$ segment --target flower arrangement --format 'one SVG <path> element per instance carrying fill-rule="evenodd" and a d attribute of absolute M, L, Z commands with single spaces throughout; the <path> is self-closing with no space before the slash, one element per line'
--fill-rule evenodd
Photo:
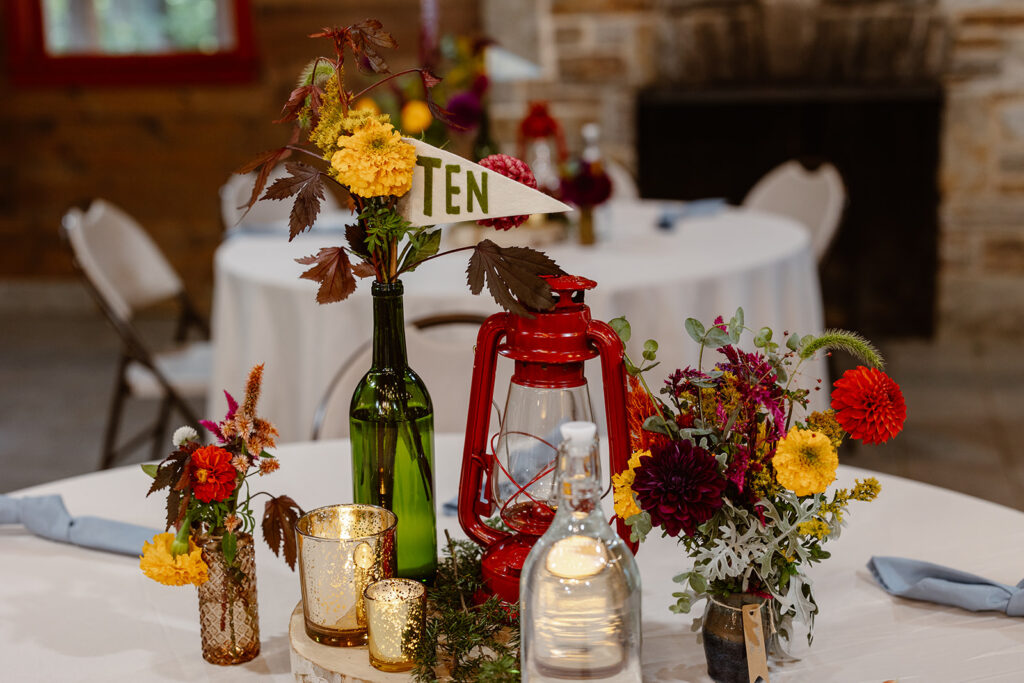
<path fill-rule="evenodd" d="M 442 81 L 425 68 L 411 69 L 384 77 L 358 93 L 345 88 L 346 59 L 368 73 L 389 74 L 388 68 L 378 49 L 398 47 L 396 42 L 377 20 L 370 19 L 347 27 L 326 28 L 310 37 L 328 39 L 334 47 L 334 57 L 317 57 L 307 66 L 285 105 L 280 121 L 294 124 L 289 144 L 266 152 L 238 170 L 242 173 L 258 172 L 247 208 L 260 199 L 280 200 L 295 197 L 289 223 L 290 240 L 314 224 L 327 183 L 346 191 L 359 220 L 346 229 L 344 246 L 323 248 L 298 262 L 311 267 L 300 276 L 320 283 L 316 301 L 323 303 L 345 300 L 356 288 L 357 278 L 373 277 L 379 282 L 392 282 L 430 259 L 464 249 L 473 251 L 467 271 L 469 288 L 477 295 L 485 284 L 498 303 L 510 311 L 526 315 L 524 306 L 545 310 L 555 305 L 549 287 L 541 276 L 563 274 L 556 264 L 544 254 L 525 247 L 500 247 L 487 239 L 474 246 L 439 253 L 441 231 L 430 226 L 413 227 L 395 209 L 399 198 L 409 192 L 417 159 L 415 148 L 391 125 L 390 116 L 354 106 L 376 87 L 403 75 L 418 74 L 425 94 L 423 104 L 433 118 L 459 129 L 458 114 L 438 106 L 431 98 L 431 90 Z M 530 169 L 503 154 L 485 158 L 481 165 L 535 187 Z M 298 153 L 317 164 L 289 161 L 284 165 L 289 174 L 266 187 L 272 168 Z M 527 216 L 505 219 L 505 228 L 523 223 Z"/>
<path fill-rule="evenodd" d="M 234 565 L 239 533 L 251 534 L 256 526 L 251 502 L 257 495 L 268 495 L 262 520 L 263 536 L 276 556 L 283 551 L 287 564 L 294 569 L 296 558 L 294 525 L 303 512 L 289 496 L 273 497 L 265 493 L 250 494 L 249 482 L 252 477 L 268 475 L 279 468 L 279 461 L 265 449 L 275 447 L 276 428 L 255 413 L 261 387 L 263 366 L 258 364 L 250 372 L 241 406 L 225 391 L 229 410 L 222 422 L 201 421 L 217 439 L 217 445 L 201 445 L 196 430 L 188 426 L 177 429 L 173 437 L 174 451 L 159 464 L 146 464 L 141 467 L 153 480 L 147 495 L 167 489 L 166 533 L 157 534 L 151 543 L 145 543 L 139 566 L 147 576 L 164 585 L 204 584 L 208 577 L 208 568 L 201 556 L 200 539 L 221 537 L 221 548 L 227 565 Z"/>
<path fill-rule="evenodd" d="M 720 316 L 709 329 L 692 317 L 684 324 L 689 335 L 700 345 L 699 365 L 672 372 L 655 395 L 643 375 L 655 366 L 658 344 L 648 339 L 640 367 L 627 360 L 630 387 L 628 413 L 633 453 L 627 470 L 613 476 L 615 511 L 632 529 L 633 541 L 641 541 L 657 526 L 665 535 L 677 538 L 693 566 L 673 578 L 683 586 L 670 610 L 685 613 L 700 598 L 750 592 L 767 600 L 780 635 L 788 640 L 794 618 L 812 628 L 817 606 L 805 568 L 830 557 L 822 545 L 840 536 L 850 501 L 871 501 L 880 493 L 877 479 L 858 480 L 852 488 L 826 492 L 835 479 L 839 448 L 847 437 L 871 444 L 888 441 L 901 430 L 907 410 L 899 386 L 881 370 L 882 360 L 875 347 L 856 334 L 831 329 L 820 336 L 787 334 L 782 347 L 768 327 L 754 332 L 752 353 L 738 347 L 745 328 L 742 308 L 727 324 Z M 809 390 L 795 386 L 802 363 L 829 349 L 845 349 L 867 365 L 847 371 L 834 385 L 830 410 L 798 418 L 796 408 L 807 408 Z M 611 322 L 625 344 L 631 335 L 628 322 L 623 317 Z M 714 349 L 719 357 L 711 368 L 704 368 L 705 353 Z"/>

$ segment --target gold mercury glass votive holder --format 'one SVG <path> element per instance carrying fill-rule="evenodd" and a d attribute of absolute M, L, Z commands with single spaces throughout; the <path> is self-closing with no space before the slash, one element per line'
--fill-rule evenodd
<path fill-rule="evenodd" d="M 426 590 L 423 584 L 415 580 L 399 578 L 388 578 L 376 582 L 366 587 L 364 592 L 368 629 L 368 645 L 370 664 L 381 671 L 392 672 L 405 671 L 414 667 L 415 654 L 425 627 L 426 605 Z"/>
<path fill-rule="evenodd" d="M 332 646 L 357 646 L 367 643 L 367 621 L 363 594 L 366 587 L 378 580 L 393 576 L 395 572 L 395 550 L 397 518 L 391 511 L 373 505 L 341 504 L 319 508 L 304 515 L 297 523 L 296 530 L 305 630 L 313 641 Z"/>

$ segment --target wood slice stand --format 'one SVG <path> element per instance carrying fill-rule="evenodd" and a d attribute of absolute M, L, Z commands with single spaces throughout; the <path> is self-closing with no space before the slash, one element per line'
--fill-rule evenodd
<path fill-rule="evenodd" d="M 300 601 L 291 615 L 289 630 L 291 670 L 297 683 L 409 683 L 413 678 L 407 673 L 390 673 L 379 671 L 370 665 L 367 646 L 349 647 L 335 647 L 323 645 L 314 641 L 306 634 L 302 605 Z"/>

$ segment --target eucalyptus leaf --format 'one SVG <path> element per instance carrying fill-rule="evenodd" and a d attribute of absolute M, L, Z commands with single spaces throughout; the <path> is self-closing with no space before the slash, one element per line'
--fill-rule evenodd
<path fill-rule="evenodd" d="M 618 317 L 609 321 L 608 324 L 619 337 L 624 344 L 628 342 L 631 337 L 631 328 L 629 323 L 625 317 Z"/>
<path fill-rule="evenodd" d="M 705 329 L 701 322 L 693 318 L 688 318 L 685 320 L 684 327 L 693 340 L 700 344 L 704 344 Z"/>
<path fill-rule="evenodd" d="M 706 340 L 708 345 L 714 348 L 717 348 L 730 345 L 732 342 L 731 338 L 718 326 L 714 326 L 706 331 Z"/>
<path fill-rule="evenodd" d="M 686 571 L 672 577 L 672 582 L 683 584 L 688 582 L 691 571 Z"/>
<path fill-rule="evenodd" d="M 795 333 L 788 336 L 786 343 L 786 347 L 795 352 L 799 351 L 801 343 L 801 337 Z"/>
<path fill-rule="evenodd" d="M 695 592 L 699 594 L 707 592 L 707 582 L 704 576 L 696 572 L 692 572 L 689 577 L 689 584 Z"/>
<path fill-rule="evenodd" d="M 645 360 L 650 361 L 656 360 L 655 359 L 658 348 L 658 344 L 654 339 L 649 339 L 644 342 L 642 355 Z"/>
<path fill-rule="evenodd" d="M 672 436 L 668 424 L 664 418 L 659 415 L 655 415 L 647 418 L 642 425 L 645 430 L 656 433 L 662 434 L 666 436 Z"/>
<path fill-rule="evenodd" d="M 757 333 L 754 338 L 754 346 L 760 348 L 766 347 L 771 340 L 773 333 L 771 329 L 767 327 L 762 327 Z"/>

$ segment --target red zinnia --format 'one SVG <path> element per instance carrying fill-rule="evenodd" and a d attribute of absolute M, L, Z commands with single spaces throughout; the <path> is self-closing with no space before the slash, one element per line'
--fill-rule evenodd
<path fill-rule="evenodd" d="M 225 500 L 235 489 L 237 472 L 232 463 L 232 455 L 225 449 L 211 445 L 196 450 L 191 457 L 191 484 L 196 499 L 206 503 Z"/>
<path fill-rule="evenodd" d="M 903 395 L 897 383 L 881 370 L 860 366 L 845 372 L 843 376 L 835 382 L 830 405 L 836 412 L 835 416 L 841 427 L 853 437 L 867 444 L 880 444 L 894 437 L 902 429 L 906 416 L 906 407 Z"/>
<path fill-rule="evenodd" d="M 479 161 L 479 165 L 523 184 L 533 189 L 537 189 L 537 184 L 534 174 L 527 164 L 519 159 L 503 154 L 493 154 Z M 476 222 L 480 225 L 494 227 L 500 230 L 507 230 L 519 226 L 528 219 L 530 215 L 518 215 L 489 219 L 481 219 Z"/>

